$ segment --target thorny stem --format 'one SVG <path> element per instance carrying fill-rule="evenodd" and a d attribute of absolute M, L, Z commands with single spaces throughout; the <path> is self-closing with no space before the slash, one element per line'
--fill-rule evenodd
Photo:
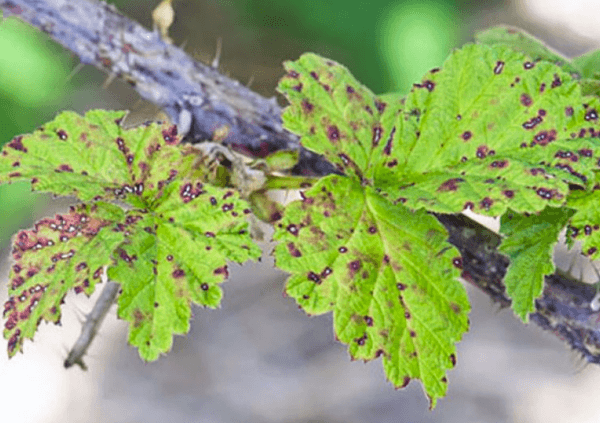
<path fill-rule="evenodd" d="M 64 367 L 69 368 L 75 364 L 79 365 L 84 370 L 88 370 L 83 361 L 83 357 L 97 333 L 100 326 L 109 309 L 115 301 L 121 285 L 115 282 L 106 280 L 104 287 L 91 312 L 86 316 L 86 320 L 82 327 L 81 333 L 73 346 L 64 362 Z"/>
<path fill-rule="evenodd" d="M 0 0 L 0 7 L 5 17 L 15 16 L 47 33 L 56 41 L 77 55 L 83 64 L 91 64 L 123 79 L 132 85 L 141 97 L 161 107 L 192 143 L 216 137 L 237 150 L 259 158 L 282 149 L 300 149 L 300 160 L 295 170 L 298 175 L 324 175 L 334 171 L 333 166 L 321 157 L 300 147 L 296 136 L 284 130 L 281 123 L 281 110 L 274 98 L 266 99 L 221 74 L 213 67 L 194 61 L 179 48 L 165 43 L 158 36 L 118 13 L 114 7 L 101 2 L 74 0 L 53 1 L 47 0 Z M 581 353 L 589 362 L 600 363 L 600 333 L 598 322 L 600 315 L 589 306 L 596 294 L 594 287 L 558 274 L 547 276 L 543 294 L 536 302 L 536 312 L 530 315 L 532 321 L 555 334 Z M 463 216 L 437 215 L 438 219 L 445 225 L 450 234 L 449 241 L 461 251 L 463 258 L 463 278 L 477 286 L 504 308 L 511 304 L 502 281 L 509 263 L 508 259 L 496 251 L 501 237 Z M 80 355 L 78 360 L 72 359 L 65 362 L 82 364 Z M 96 330 L 100 319 L 91 327 Z M 90 343 L 93 336 L 93 330 L 88 337 Z"/>

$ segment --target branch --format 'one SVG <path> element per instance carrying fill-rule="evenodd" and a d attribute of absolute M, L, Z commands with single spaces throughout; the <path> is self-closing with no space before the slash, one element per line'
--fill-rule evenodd
<path fill-rule="evenodd" d="M 120 284 L 107 280 L 105 272 L 103 277 L 105 284 L 101 294 L 90 313 L 86 316 L 86 320 L 82 327 L 81 333 L 73 346 L 64 362 L 64 367 L 69 368 L 76 364 L 80 366 L 84 370 L 88 370 L 83 361 L 83 357 L 97 333 L 102 322 L 108 311 L 116 299 L 120 288 Z"/>
<path fill-rule="evenodd" d="M 194 61 L 179 48 L 163 42 L 159 36 L 118 13 L 114 7 L 103 3 L 77 0 L 0 0 L 0 7 L 6 16 L 15 16 L 49 34 L 54 40 L 77 55 L 83 64 L 91 64 L 130 83 L 141 97 L 161 107 L 178 126 L 188 141 L 197 142 L 216 138 L 239 151 L 260 158 L 280 149 L 300 149 L 300 161 L 295 169 L 296 173 L 307 175 L 324 175 L 334 171 L 333 166 L 322 158 L 301 148 L 296 136 L 284 130 L 281 123 L 281 110 L 274 97 L 266 99 L 221 74 L 213 67 Z M 596 323 L 600 315 L 589 306 L 595 295 L 594 288 L 584 283 L 555 274 L 547 277 L 542 297 L 536 301 L 536 312 L 530 315 L 531 320 L 556 335 L 582 354 L 589 362 L 600 363 L 600 335 Z M 496 248 L 500 241 L 500 236 L 461 215 L 438 215 L 438 219 L 446 226 L 450 235 L 449 241 L 461 251 L 463 258 L 463 278 L 477 286 L 503 307 L 511 305 L 502 281 L 509 263 L 508 259 L 497 252 Z"/>

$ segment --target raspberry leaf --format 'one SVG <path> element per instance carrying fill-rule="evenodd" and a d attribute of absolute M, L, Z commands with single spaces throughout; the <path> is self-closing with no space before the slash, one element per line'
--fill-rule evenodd
<path fill-rule="evenodd" d="M 10 271 L 9 298 L 4 307 L 3 316 L 6 320 L 4 327 L 4 336 L 8 341 L 8 353 L 10 358 L 23 349 L 23 339 L 32 339 L 41 320 L 60 324 L 61 306 L 68 291 L 73 289 L 78 293 L 83 292 L 89 295 L 94 291 L 95 285 L 100 279 L 104 267 L 111 264 L 113 251 L 125 238 L 124 233 L 113 230 L 113 222 L 123 217 L 123 211 L 118 207 L 104 203 L 97 203 L 93 205 L 81 205 L 71 208 L 70 213 L 58 214 L 53 218 L 46 218 L 36 223 L 33 229 L 19 232 L 14 239 L 13 257 L 15 261 Z"/>
<path fill-rule="evenodd" d="M 335 333 L 339 340 L 347 344 L 352 358 L 367 360 L 382 357 L 388 379 L 397 387 L 406 386 L 412 378 L 421 378 L 433 407 L 438 397 L 445 395 L 447 383 L 445 372 L 455 364 L 456 356 L 455 344 L 467 329 L 469 305 L 465 290 L 457 278 L 460 272 L 451 265 L 460 263 L 460 254 L 446 242 L 447 233 L 436 219 L 422 211 L 413 212 L 401 205 L 394 205 L 370 188 L 363 188 L 357 180 L 336 175 L 324 178 L 303 194 L 303 199 L 288 206 L 284 217 L 279 223 L 274 237 L 279 243 L 275 251 L 276 265 L 292 274 L 285 289 L 309 314 L 321 314 L 333 310 Z"/>
<path fill-rule="evenodd" d="M 507 294 L 512 300 L 512 307 L 514 311 L 524 322 L 528 323 L 528 315 L 535 310 L 534 300 L 542 294 L 544 280 L 544 276 L 554 273 L 555 269 L 552 256 L 554 246 L 558 240 L 559 234 L 573 214 L 573 210 L 565 208 L 552 208 L 548 207 L 538 214 L 534 214 L 527 216 L 509 211 L 502 216 L 500 230 L 504 237 L 498 251 L 506 254 L 511 260 L 504 279 Z"/>

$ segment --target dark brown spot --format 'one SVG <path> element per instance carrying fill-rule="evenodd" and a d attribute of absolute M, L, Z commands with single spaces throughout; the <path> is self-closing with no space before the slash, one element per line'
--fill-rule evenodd
<path fill-rule="evenodd" d="M 543 120 L 541 116 L 537 116 L 530 119 L 530 120 L 523 123 L 522 126 L 524 129 L 529 130 L 535 128 L 538 124 L 542 123 Z"/>
<path fill-rule="evenodd" d="M 598 115 L 596 110 L 595 109 L 591 109 L 585 113 L 585 120 L 589 121 L 591 120 L 595 121 L 598 119 Z"/>
<path fill-rule="evenodd" d="M 383 151 L 383 154 L 389 155 L 391 154 L 392 144 L 393 139 L 396 129 L 396 127 L 394 126 L 391 131 L 386 144 Z"/>
<path fill-rule="evenodd" d="M 294 224 L 289 224 L 287 227 L 287 231 L 291 233 L 292 235 L 297 236 L 299 231 L 296 225 Z"/>
<path fill-rule="evenodd" d="M 301 252 L 298 250 L 293 242 L 291 242 L 287 244 L 287 245 L 290 255 L 297 258 L 302 256 Z"/>
<path fill-rule="evenodd" d="M 163 138 L 167 144 L 172 145 L 177 144 L 178 140 L 177 135 L 178 133 L 176 125 L 171 125 L 170 127 L 162 131 L 162 134 Z"/>
<path fill-rule="evenodd" d="M 185 274 L 184 270 L 180 269 L 177 269 L 172 272 L 173 279 L 174 278 L 180 278 L 184 276 L 185 276 Z"/>
<path fill-rule="evenodd" d="M 322 282 L 320 276 L 314 272 L 310 271 L 307 275 L 307 278 L 312 281 L 316 284 L 318 285 L 319 284 Z"/>
<path fill-rule="evenodd" d="M 439 186 L 437 190 L 438 192 L 457 191 L 458 189 L 458 183 L 462 182 L 465 180 L 461 178 L 453 178 L 444 182 Z"/>
<path fill-rule="evenodd" d="M 476 153 L 476 157 L 480 159 L 487 157 L 488 148 L 486 145 L 482 145 L 478 147 Z"/>
<path fill-rule="evenodd" d="M 451 354 L 449 357 L 449 358 L 451 362 L 452 366 L 456 366 L 456 358 L 455 354 Z"/>
<path fill-rule="evenodd" d="M 508 163 L 508 161 L 506 160 L 503 160 L 499 161 L 493 161 L 490 165 L 491 168 L 503 169 L 503 168 L 507 167 Z"/>
<path fill-rule="evenodd" d="M 359 270 L 361 267 L 361 262 L 358 260 L 353 260 L 355 261 L 351 261 L 348 265 L 348 268 L 352 271 L 350 272 L 355 272 Z"/>
<path fill-rule="evenodd" d="M 465 131 L 461 136 L 464 141 L 468 141 L 472 136 L 472 132 L 470 131 Z"/>
<path fill-rule="evenodd" d="M 555 72 L 553 80 L 551 84 L 551 88 L 555 88 L 563 84 L 559 76 Z"/>
<path fill-rule="evenodd" d="M 25 154 L 28 150 L 24 146 L 22 142 L 22 136 L 17 136 L 7 144 L 7 146 L 13 149 L 24 152 Z"/>
<path fill-rule="evenodd" d="M 224 275 L 225 278 L 228 278 L 229 275 L 227 266 L 226 265 L 218 268 L 213 271 L 213 274 L 218 275 Z"/>
<path fill-rule="evenodd" d="M 462 257 L 454 257 L 452 261 L 453 266 L 459 269 L 462 269 L 463 267 Z"/>
<path fill-rule="evenodd" d="M 531 96 L 525 93 L 522 93 L 520 97 L 520 101 L 523 106 L 529 107 L 533 102 Z"/>
<path fill-rule="evenodd" d="M 309 113 L 313 111 L 314 107 L 314 105 L 307 100 L 305 98 L 301 103 L 303 111 L 308 114 Z"/>
<path fill-rule="evenodd" d="M 495 66 L 493 70 L 494 74 L 498 75 L 499 74 L 503 71 L 505 63 L 502 61 L 497 61 Z"/>
<path fill-rule="evenodd" d="M 494 202 L 491 198 L 487 197 L 485 197 L 480 203 L 480 208 L 482 208 L 486 210 L 489 210 L 491 206 L 492 206 Z"/>
<path fill-rule="evenodd" d="M 63 130 L 61 129 L 56 132 L 58 136 L 61 140 L 66 140 L 68 138 L 67 133 Z"/>
<path fill-rule="evenodd" d="M 379 125 L 375 126 L 374 125 L 372 132 L 373 132 L 372 141 L 372 146 L 375 147 L 378 145 L 381 138 L 382 133 L 382 129 L 381 126 L 377 126 Z"/>
<path fill-rule="evenodd" d="M 333 142 L 335 142 L 339 140 L 340 136 L 339 129 L 334 125 L 329 125 L 327 129 L 327 135 L 329 139 Z"/>
<path fill-rule="evenodd" d="M 203 291 L 207 291 L 209 289 L 209 285 L 206 283 L 202 283 L 200 286 L 200 287 Z"/>

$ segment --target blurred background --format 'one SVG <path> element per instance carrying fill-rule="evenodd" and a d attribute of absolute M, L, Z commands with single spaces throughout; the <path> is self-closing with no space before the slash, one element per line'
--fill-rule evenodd
<path fill-rule="evenodd" d="M 63 309 L 63 327 L 42 324 L 34 342 L 25 342 L 25 353 L 8 362 L 5 353 L 0 352 L 0 406 L 3 421 L 36 423 L 67 422 L 127 423 L 140 422 L 449 422 L 599 422 L 600 416 L 596 398 L 600 392 L 600 367 L 585 364 L 555 337 L 516 320 L 508 310 L 500 311 L 483 295 L 468 287 L 473 306 L 470 331 L 459 345 L 458 366 L 449 373 L 449 392 L 432 413 L 418 381 L 397 392 L 386 380 L 379 361 L 366 364 L 349 361 L 345 347 L 333 340 L 331 316 L 306 317 L 289 298 L 282 297 L 285 275 L 274 270 L 269 256 L 272 246 L 266 244 L 262 264 L 232 265 L 222 309 L 211 311 L 195 308 L 190 335 L 176 338 L 172 352 L 154 363 L 143 364 L 134 349 L 126 345 L 127 325 L 110 315 L 85 359 L 90 370 L 64 369 L 61 364 L 78 334 L 84 314 L 90 310 L 95 300 L 70 294 Z M 308 0 L 292 2 L 269 0 L 175 0 L 176 20 L 169 32 L 177 45 L 185 42 L 185 50 L 201 61 L 212 62 L 219 37 L 222 41 L 221 71 L 266 96 L 272 97 L 284 60 L 296 59 L 303 52 L 312 51 L 344 63 L 357 78 L 377 93 L 393 91 L 406 92 L 428 69 L 441 65 L 451 49 L 471 40 L 475 31 L 502 23 L 522 27 L 570 58 L 600 46 L 600 3 L 593 0 L 435 0 Z M 157 107 L 141 102 L 130 86 L 115 80 L 106 90 L 101 87 L 107 76 L 89 65 L 73 73 L 78 61 L 40 33 L 11 18 L 0 24 L 0 145 L 19 134 L 30 132 L 65 109 L 82 113 L 92 108 L 127 109 L 144 120 L 156 117 Z M 28 183 L 0 187 L 0 301 L 5 302 L 11 236 L 17 229 L 30 227 L 35 219 L 64 210 L 69 200 L 53 201 L 45 195 L 31 194 Z M 159 1 L 112 1 L 125 14 L 151 29 L 151 11 Z"/>

